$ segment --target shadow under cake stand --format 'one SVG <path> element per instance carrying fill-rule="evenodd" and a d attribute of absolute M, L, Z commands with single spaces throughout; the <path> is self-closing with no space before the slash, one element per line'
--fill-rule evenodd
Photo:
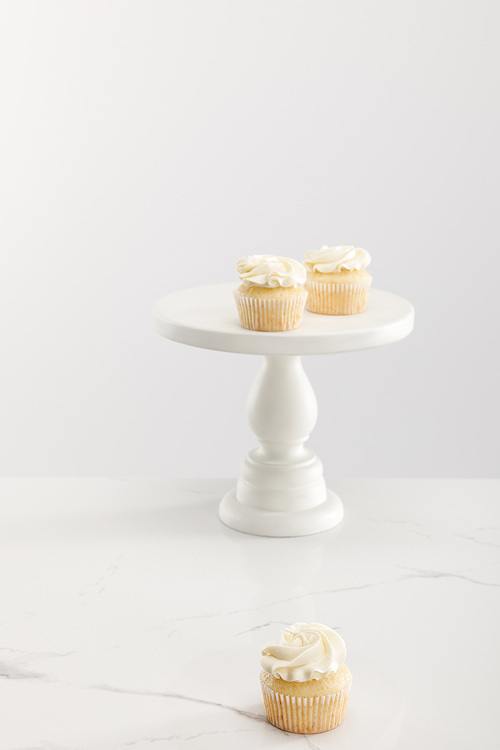
<path fill-rule="evenodd" d="M 255 332 L 240 327 L 233 296 L 234 282 L 177 291 L 164 296 L 154 305 L 153 318 L 155 330 L 168 339 L 196 347 L 229 352 L 264 356 L 263 365 L 250 391 L 247 409 L 249 423 L 260 444 L 245 457 L 236 488 L 225 495 L 220 504 L 219 515 L 222 522 L 233 529 L 251 534 L 276 537 L 308 535 L 327 530 L 340 523 L 344 515 L 341 499 L 326 486 L 321 461 L 305 444 L 317 421 L 317 403 L 312 386 L 302 366 L 301 356 L 340 353 L 390 344 L 406 337 L 413 329 L 414 309 L 408 301 L 396 295 L 375 289 L 371 289 L 367 311 L 349 316 L 326 316 L 305 311 L 300 329 L 284 332 Z"/>

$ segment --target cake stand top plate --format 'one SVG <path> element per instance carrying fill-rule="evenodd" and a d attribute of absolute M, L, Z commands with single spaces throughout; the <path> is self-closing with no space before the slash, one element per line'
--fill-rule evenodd
<path fill-rule="evenodd" d="M 404 338 L 412 331 L 414 322 L 414 309 L 408 301 L 394 294 L 375 289 L 371 290 L 367 309 L 363 313 L 347 316 L 318 315 L 305 310 L 301 326 L 297 330 L 282 332 L 261 332 L 246 330 L 240 326 L 233 294 L 237 285 L 233 282 L 180 290 L 166 295 L 157 301 L 153 310 L 153 323 L 157 332 L 169 339 L 192 346 L 235 353 L 267 355 L 298 355 L 327 354 L 357 350 L 393 343 Z"/>

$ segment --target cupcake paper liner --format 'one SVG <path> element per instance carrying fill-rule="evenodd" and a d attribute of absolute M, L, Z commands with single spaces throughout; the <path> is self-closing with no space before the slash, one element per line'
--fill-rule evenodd
<path fill-rule="evenodd" d="M 335 728 L 341 724 L 345 716 L 351 684 L 350 682 L 343 689 L 331 695 L 302 697 L 286 695 L 276 692 L 261 683 L 265 708 L 269 722 L 284 731 L 303 734 L 315 734 L 325 732 Z"/>
<path fill-rule="evenodd" d="M 362 312 L 366 309 L 371 282 L 371 278 L 366 281 L 347 284 L 341 283 L 324 283 L 307 280 L 306 285 L 308 292 L 307 309 L 314 313 L 334 315 L 349 315 Z"/>
<path fill-rule="evenodd" d="M 296 329 L 300 325 L 307 296 L 307 293 L 290 297 L 274 298 L 248 297 L 236 291 L 234 295 L 242 327 L 252 330 L 276 332 Z"/>

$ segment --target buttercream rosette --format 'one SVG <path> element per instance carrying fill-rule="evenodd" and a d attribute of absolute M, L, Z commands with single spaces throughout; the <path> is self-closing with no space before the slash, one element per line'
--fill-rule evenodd
<path fill-rule="evenodd" d="M 369 253 L 362 248 L 342 245 L 330 247 L 324 246 L 319 250 L 308 251 L 304 259 L 304 265 L 307 271 L 306 288 L 308 292 L 307 309 L 315 313 L 333 315 L 349 315 L 363 312 L 367 307 L 372 278 L 366 269 L 371 261 Z"/>
<path fill-rule="evenodd" d="M 293 259 L 280 256 L 266 255 L 254 255 L 238 260 L 236 266 L 241 284 L 234 292 L 238 314 L 242 327 L 252 330 L 274 332 L 292 330 L 300 325 L 307 295 L 304 285 L 306 278 L 306 270 L 301 263 Z"/>

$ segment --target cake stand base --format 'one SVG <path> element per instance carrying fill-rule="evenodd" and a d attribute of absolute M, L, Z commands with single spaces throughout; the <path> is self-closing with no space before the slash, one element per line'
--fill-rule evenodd
<path fill-rule="evenodd" d="M 226 525 L 238 531 L 255 535 L 274 537 L 289 537 L 309 535 L 328 530 L 338 525 L 343 520 L 344 510 L 340 498 L 332 491 L 328 489 L 326 499 L 315 507 L 300 511 L 271 511 L 244 505 L 238 502 L 235 488 L 224 496 L 219 507 L 219 519 Z"/>

